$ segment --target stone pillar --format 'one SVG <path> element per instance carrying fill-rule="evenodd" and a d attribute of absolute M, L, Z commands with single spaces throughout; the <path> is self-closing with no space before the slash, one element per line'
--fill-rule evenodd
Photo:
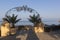
<path fill-rule="evenodd" d="M 45 30 L 40 27 L 34 27 L 34 29 L 36 33 L 39 32 L 45 32 L 43 31 Z"/>
<path fill-rule="evenodd" d="M 44 32 L 44 25 L 40 24 L 35 27 L 34 28 L 34 29 L 36 33 L 39 32 Z"/>
<path fill-rule="evenodd" d="M 9 23 L 5 23 L 4 25 L 1 25 L 1 37 L 4 37 L 9 35 L 10 28 Z"/>

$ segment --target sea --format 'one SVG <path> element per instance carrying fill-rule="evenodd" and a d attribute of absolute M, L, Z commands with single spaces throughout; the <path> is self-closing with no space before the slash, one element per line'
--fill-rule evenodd
<path fill-rule="evenodd" d="M 49 25 L 56 24 L 54 25 L 59 25 L 60 23 L 58 20 L 52 20 L 48 19 L 44 19 L 41 21 L 45 24 Z M 25 20 L 26 21 L 20 21 L 15 24 L 17 25 L 32 25 L 33 27 L 33 23 L 30 22 Z M 2 22 L 3 21 L 0 21 L 0 26 Z"/>

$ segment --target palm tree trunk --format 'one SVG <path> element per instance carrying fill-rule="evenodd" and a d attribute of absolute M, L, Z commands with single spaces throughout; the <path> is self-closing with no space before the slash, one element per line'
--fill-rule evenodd
<path fill-rule="evenodd" d="M 13 24 L 12 22 L 12 27 L 10 28 L 15 28 L 14 22 Z"/>

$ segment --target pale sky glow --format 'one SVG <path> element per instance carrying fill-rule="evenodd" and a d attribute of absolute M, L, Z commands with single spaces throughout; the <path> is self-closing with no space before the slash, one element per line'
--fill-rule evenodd
<path fill-rule="evenodd" d="M 26 5 L 31 8 L 35 9 L 39 14 L 40 12 L 40 16 L 43 18 L 60 18 L 60 0 L 0 0 L 0 18 L 3 17 L 4 17 L 5 13 L 10 9 L 14 7 L 16 7 Z M 27 14 L 28 16 L 28 13 Z"/>

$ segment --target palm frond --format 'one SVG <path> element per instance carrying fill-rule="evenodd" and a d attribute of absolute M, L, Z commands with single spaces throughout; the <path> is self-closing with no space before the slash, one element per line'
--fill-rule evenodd
<path fill-rule="evenodd" d="M 12 16 L 6 15 L 6 17 L 4 19 L 10 23 L 12 23 L 12 24 L 14 28 L 14 24 L 18 22 L 18 21 L 22 19 L 17 19 L 17 17 L 18 15 L 15 16 L 13 13 Z"/>
<path fill-rule="evenodd" d="M 22 19 L 18 19 L 14 21 L 16 22 L 14 23 L 16 23 Z"/>
<path fill-rule="evenodd" d="M 32 17 L 30 14 L 29 18 L 30 17 L 28 20 L 34 24 L 36 24 L 41 23 L 41 19 L 39 14 L 35 15 L 35 13 Z"/>

